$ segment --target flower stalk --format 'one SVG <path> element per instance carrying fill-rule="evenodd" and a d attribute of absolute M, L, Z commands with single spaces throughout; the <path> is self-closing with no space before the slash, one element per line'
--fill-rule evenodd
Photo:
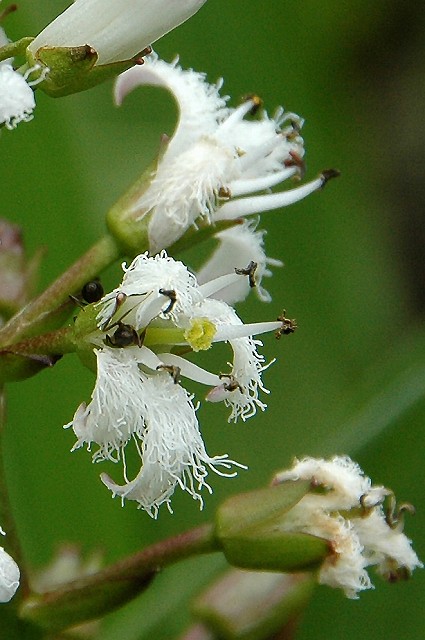
<path fill-rule="evenodd" d="M 120 257 L 120 251 L 114 239 L 107 235 L 102 238 L 82 256 L 66 271 L 60 276 L 40 295 L 28 304 L 5 325 L 0 331 L 0 343 L 3 347 L 11 345 L 25 338 L 34 336 L 47 330 L 56 328 L 61 325 L 73 307 L 69 302 L 69 295 L 80 291 L 86 282 L 94 278 L 102 271 Z M 59 310 L 65 304 L 67 308 Z"/>
<path fill-rule="evenodd" d="M 220 550 L 214 537 L 212 525 L 207 524 L 155 544 L 92 575 L 74 581 L 53 592 L 41 594 L 32 594 L 23 604 L 20 611 L 21 618 L 34 622 L 51 631 L 59 631 L 83 622 L 100 617 L 131 600 L 146 588 L 159 570 L 178 561 L 186 558 Z"/>

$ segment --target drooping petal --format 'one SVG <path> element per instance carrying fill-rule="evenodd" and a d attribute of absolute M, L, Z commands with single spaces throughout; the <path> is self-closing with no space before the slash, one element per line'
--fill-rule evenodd
<path fill-rule="evenodd" d="M 193 71 L 192 69 L 184 70 L 178 65 L 178 58 L 169 64 L 159 58 L 155 53 L 145 59 L 145 64 L 141 66 L 135 66 L 119 76 L 115 84 L 114 95 L 116 103 L 120 105 L 127 94 L 136 87 L 148 85 L 162 87 L 171 92 L 177 104 L 179 112 L 177 125 L 173 135 L 168 144 L 162 163 L 168 164 L 176 157 L 188 149 L 202 137 L 214 133 L 217 127 L 217 122 L 222 119 L 227 112 L 226 105 L 226 98 L 222 98 L 219 94 L 220 83 L 214 85 L 207 83 L 205 74 Z"/>
<path fill-rule="evenodd" d="M 179 385 L 174 383 L 171 377 L 166 371 L 146 380 L 145 384 L 148 400 L 145 413 L 146 429 L 141 445 L 142 468 L 134 480 L 123 485 L 115 484 L 106 474 L 102 474 L 101 479 L 114 495 L 129 500 L 135 500 L 141 508 L 147 511 L 152 517 L 156 517 L 160 506 L 165 502 L 171 512 L 170 499 L 177 485 L 203 504 L 200 492 L 204 487 L 211 493 L 211 489 L 206 480 L 209 469 L 220 475 L 234 476 L 236 472 L 230 470 L 235 466 L 243 466 L 228 459 L 227 455 L 211 457 L 207 454 L 199 429 L 192 397 Z"/>
<path fill-rule="evenodd" d="M 116 461 L 119 457 L 121 448 L 127 443 L 133 434 L 142 435 L 145 427 L 145 411 L 146 393 L 141 378 L 138 363 L 131 350 L 105 348 L 94 350 L 97 358 L 97 379 L 89 405 L 83 403 L 77 410 L 72 421 L 65 428 L 72 427 L 77 439 L 72 451 L 87 444 L 89 451 L 92 443 L 99 445 L 99 449 L 93 454 L 93 461 L 108 459 Z"/>

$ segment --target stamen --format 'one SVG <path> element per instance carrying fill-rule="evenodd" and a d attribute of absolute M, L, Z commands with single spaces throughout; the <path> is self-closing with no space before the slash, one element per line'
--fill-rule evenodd
<path fill-rule="evenodd" d="M 174 306 L 177 300 L 177 295 L 175 290 L 168 290 L 160 288 L 159 291 L 160 294 L 165 296 L 169 298 L 170 299 L 170 303 L 168 307 L 164 310 L 163 311 L 164 315 L 170 313 Z"/>
<path fill-rule="evenodd" d="M 179 367 L 181 375 L 194 381 L 209 386 L 215 386 L 220 384 L 220 377 L 215 374 L 211 373 L 186 359 L 174 354 L 166 353 L 168 354 L 158 354 L 158 356 L 163 362 L 165 364 Z"/>
<path fill-rule="evenodd" d="M 202 294 L 205 298 L 209 298 L 215 294 L 219 291 L 231 285 L 240 280 L 240 275 L 237 273 L 230 273 L 216 278 L 207 282 L 199 287 Z"/>
<path fill-rule="evenodd" d="M 283 192 L 233 200 L 222 205 L 218 210 L 215 216 L 215 221 L 224 220 L 231 220 L 236 218 L 276 209 L 296 203 L 322 187 L 332 177 L 336 177 L 336 174 L 330 175 L 328 172 L 311 182 L 291 190 Z"/>
<path fill-rule="evenodd" d="M 254 193 L 268 189 L 276 185 L 293 176 L 299 172 L 298 166 L 291 166 L 282 170 L 260 178 L 243 179 L 235 180 L 229 184 L 229 190 L 232 197 Z"/>
<path fill-rule="evenodd" d="M 254 101 L 251 99 L 241 105 L 234 110 L 229 117 L 220 124 L 219 129 L 220 135 L 231 129 L 245 117 L 252 109 L 255 105 Z"/>
<path fill-rule="evenodd" d="M 257 262 L 251 261 L 247 267 L 243 269 L 241 269 L 235 268 L 235 273 L 238 275 L 244 275 L 248 276 L 249 280 L 249 284 L 250 288 L 255 288 L 256 286 L 255 274 L 258 266 Z"/>
<path fill-rule="evenodd" d="M 297 323 L 295 319 L 289 319 L 285 317 L 286 311 L 284 310 L 282 314 L 277 319 L 281 322 L 281 326 L 275 333 L 276 339 L 280 339 L 284 335 L 288 335 L 294 332 L 298 327 Z"/>
<path fill-rule="evenodd" d="M 281 328 L 281 322 L 264 322 L 262 323 L 256 323 L 236 325 L 221 325 L 217 326 L 217 331 L 214 337 L 213 342 L 227 341 L 243 337 L 250 337 L 254 335 L 259 335 L 264 333 L 276 331 Z"/>
<path fill-rule="evenodd" d="M 171 376 L 173 380 L 174 384 L 178 384 L 180 379 L 180 376 L 181 372 L 180 367 L 173 365 L 161 364 L 156 367 L 157 370 L 164 370 L 168 372 Z"/>

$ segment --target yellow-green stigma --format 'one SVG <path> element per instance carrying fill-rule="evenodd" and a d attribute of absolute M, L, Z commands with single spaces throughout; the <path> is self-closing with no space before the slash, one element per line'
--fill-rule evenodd
<path fill-rule="evenodd" d="M 209 349 L 211 347 L 213 339 L 216 333 L 216 327 L 213 322 L 212 322 L 206 318 L 197 318 L 192 320 L 190 328 L 185 331 L 184 336 L 186 340 L 193 350 L 196 352 Z"/>

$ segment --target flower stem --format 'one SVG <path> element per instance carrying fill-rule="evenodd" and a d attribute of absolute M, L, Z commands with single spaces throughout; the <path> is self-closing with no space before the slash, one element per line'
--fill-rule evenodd
<path fill-rule="evenodd" d="M 147 587 L 158 570 L 188 557 L 221 550 L 214 536 L 214 528 L 212 524 L 206 524 L 157 543 L 94 574 L 71 582 L 56 591 L 42 594 L 33 594 L 21 607 L 21 617 L 34 622 L 51 631 L 60 631 L 74 625 L 102 616 L 132 599 Z"/>
<path fill-rule="evenodd" d="M 102 238 L 49 286 L 43 293 L 28 304 L 5 325 L 0 331 L 0 344 L 5 346 L 44 331 L 45 325 L 52 321 L 51 315 L 62 305 L 67 302 L 70 294 L 78 293 L 86 282 L 94 278 L 103 270 L 119 258 L 121 253 L 119 248 L 112 236 L 107 235 Z M 59 315 L 58 322 L 62 325 L 63 319 Z"/>

